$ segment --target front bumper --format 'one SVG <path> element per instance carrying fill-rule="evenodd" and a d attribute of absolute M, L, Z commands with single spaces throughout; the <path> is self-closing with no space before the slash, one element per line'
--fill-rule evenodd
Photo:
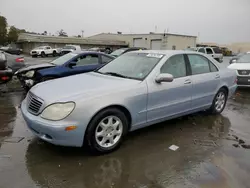
<path fill-rule="evenodd" d="M 237 76 L 237 85 L 240 87 L 250 87 L 250 76 Z"/>
<path fill-rule="evenodd" d="M 45 141 L 51 143 L 55 145 L 66 146 L 76 147 L 80 147 L 83 145 L 84 131 L 81 130 L 81 126 L 79 126 L 77 122 L 73 122 L 64 120 L 58 121 L 50 121 L 43 119 L 39 116 L 37 116 L 33 115 L 27 111 L 26 99 L 21 103 L 21 108 L 22 114 L 26 123 L 28 127 L 36 136 Z M 69 131 L 65 131 L 65 128 L 73 125 L 77 126 L 77 129 Z"/>

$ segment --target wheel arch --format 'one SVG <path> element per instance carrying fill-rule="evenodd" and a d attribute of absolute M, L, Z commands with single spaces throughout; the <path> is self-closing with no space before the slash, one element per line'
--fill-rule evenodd
<path fill-rule="evenodd" d="M 221 87 L 220 87 L 218 91 L 221 89 L 225 89 L 227 93 L 227 97 L 229 93 L 229 89 L 228 86 L 224 85 Z"/>
<path fill-rule="evenodd" d="M 102 111 L 103 111 L 110 108 L 116 108 L 123 112 L 127 118 L 128 120 L 128 130 L 130 130 L 132 121 L 132 117 L 130 112 L 125 106 L 118 104 L 113 104 L 115 105 L 110 105 L 102 108 L 95 113 L 93 114 L 88 123 L 86 130 L 87 130 L 91 122 L 96 115 Z"/>

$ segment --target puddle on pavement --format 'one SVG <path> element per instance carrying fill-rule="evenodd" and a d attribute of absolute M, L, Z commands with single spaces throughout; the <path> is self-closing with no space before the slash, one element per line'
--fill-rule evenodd
<path fill-rule="evenodd" d="M 222 115 L 211 116 L 204 113 L 200 113 L 172 120 L 130 133 L 119 150 L 113 153 L 103 156 L 90 156 L 86 149 L 57 147 L 32 137 L 30 133 L 27 133 L 26 127 L 20 115 L 20 111 L 17 107 L 22 99 L 21 93 L 8 96 L 6 99 L 1 98 L 1 103 L 0 112 L 5 112 L 9 111 L 11 115 L 3 115 L 5 120 L 1 127 L 15 128 L 8 137 L 26 137 L 19 143 L 1 143 L 0 148 L 0 187 L 21 187 L 58 187 L 62 188 L 75 187 L 93 188 L 116 187 L 120 188 L 124 187 L 155 187 L 153 188 L 173 187 L 248 187 L 248 183 L 250 168 L 249 162 L 250 150 L 243 149 L 243 144 L 250 144 L 250 131 L 247 126 L 249 125 L 244 113 L 237 110 L 233 110 L 233 107 L 242 105 L 238 100 L 245 96 L 245 93 L 229 101 L 228 107 Z M 171 151 L 168 147 L 174 144 L 180 147 L 177 151 Z M 239 139 L 245 140 L 241 147 L 235 148 L 233 144 L 239 143 Z M 250 108 L 248 102 L 243 103 L 243 105 L 249 112 Z M 237 139 L 231 135 L 237 135 Z M 10 180 L 15 179 L 17 183 Z M 1 154 L 6 157 L 1 158 Z"/>

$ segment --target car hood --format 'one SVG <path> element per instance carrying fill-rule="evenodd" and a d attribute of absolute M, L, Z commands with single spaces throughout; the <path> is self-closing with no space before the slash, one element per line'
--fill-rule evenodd
<path fill-rule="evenodd" d="M 56 66 L 50 63 L 42 63 L 44 64 L 30 65 L 28 66 L 18 70 L 18 73 L 25 72 L 30 70 L 34 70 L 42 68 L 52 67 Z"/>
<path fill-rule="evenodd" d="M 102 96 L 102 95 L 110 93 L 115 92 L 122 89 L 124 90 L 128 89 L 132 87 L 136 84 L 141 83 L 141 81 L 116 77 L 107 75 L 103 75 L 98 73 L 90 72 L 92 73 L 87 73 L 75 75 L 58 79 L 48 81 L 35 85 L 30 91 L 37 96 L 42 99 L 46 101 L 46 103 L 62 102 L 70 100 L 73 100 L 79 96 L 81 98 Z"/>
<path fill-rule="evenodd" d="M 248 63 L 234 63 L 228 66 L 228 68 L 238 70 L 250 70 L 250 62 Z"/>

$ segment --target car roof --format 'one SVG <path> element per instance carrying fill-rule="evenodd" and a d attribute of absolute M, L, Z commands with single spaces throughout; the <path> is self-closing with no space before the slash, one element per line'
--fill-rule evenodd
<path fill-rule="evenodd" d="M 94 54 L 96 54 L 99 55 L 97 54 L 104 55 L 111 57 L 114 57 L 108 54 L 102 53 L 104 52 L 90 51 L 86 50 L 84 51 L 78 51 L 70 52 L 78 55 L 81 54 L 91 54 L 89 53 Z"/>
<path fill-rule="evenodd" d="M 140 51 L 141 50 L 137 51 L 132 51 L 127 53 L 151 53 L 164 55 L 168 55 L 183 54 L 201 54 L 201 53 L 193 51 L 179 50 L 146 50 Z"/>

